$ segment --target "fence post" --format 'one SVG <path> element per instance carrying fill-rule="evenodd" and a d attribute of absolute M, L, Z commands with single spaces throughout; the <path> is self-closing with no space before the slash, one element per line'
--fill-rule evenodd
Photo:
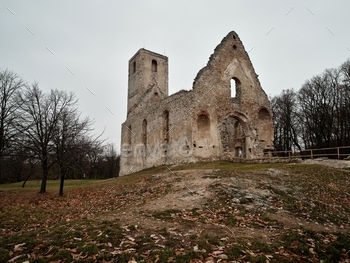
<path fill-rule="evenodd" d="M 339 148 L 340 147 L 337 147 L 337 151 L 338 161 L 340 159 Z"/>
<path fill-rule="evenodd" d="M 311 159 L 313 159 L 313 153 L 312 148 L 310 152 L 311 152 Z"/>

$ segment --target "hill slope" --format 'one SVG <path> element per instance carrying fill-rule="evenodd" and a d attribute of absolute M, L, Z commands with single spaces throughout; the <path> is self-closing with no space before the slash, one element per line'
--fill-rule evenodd
<path fill-rule="evenodd" d="M 0 262 L 12 259 L 12 263 L 28 260 L 34 262 L 184 262 L 301 262 L 350 262 L 350 174 L 348 169 L 333 168 L 314 164 L 244 164 L 225 162 L 214 162 L 153 168 L 129 176 L 103 181 L 67 187 L 65 197 L 57 197 L 57 191 L 52 187 L 48 194 L 40 195 L 33 188 L 21 189 L 10 186 L 0 187 L 0 232 Z"/>

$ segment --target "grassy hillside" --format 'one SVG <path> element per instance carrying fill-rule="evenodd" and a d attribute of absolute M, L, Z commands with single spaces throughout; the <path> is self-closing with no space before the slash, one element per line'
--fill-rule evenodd
<path fill-rule="evenodd" d="M 104 180 L 66 180 L 65 196 L 58 197 L 58 181 L 49 181 L 47 194 L 38 194 L 40 182 L 28 182 L 25 188 L 21 188 L 21 184 L 0 185 L 0 262 L 94 262 L 321 262 L 349 262 L 350 255 L 350 171 L 345 169 L 339 169 L 313 164 L 250 164 L 223 162 L 213 162 L 153 168 L 119 178 Z"/>

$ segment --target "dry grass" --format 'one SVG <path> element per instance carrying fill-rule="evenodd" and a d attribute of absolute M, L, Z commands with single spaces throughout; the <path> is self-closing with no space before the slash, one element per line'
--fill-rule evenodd
<path fill-rule="evenodd" d="M 345 170 L 316 165 L 294 164 L 252 164 L 221 162 L 214 162 L 169 166 L 173 173 L 166 167 L 157 167 L 119 178 L 102 181 L 80 180 L 66 181 L 65 196 L 58 197 L 58 181 L 49 181 L 47 194 L 38 194 L 39 182 L 29 182 L 23 190 L 20 184 L 0 185 L 0 263 L 12 259 L 14 263 L 29 260 L 33 262 L 127 262 L 132 258 L 139 262 L 191 262 L 194 258 L 204 261 L 212 258 L 215 262 L 222 258 L 221 262 L 229 262 L 235 260 L 239 262 L 291 262 L 299 261 L 304 262 L 336 262 L 349 260 L 350 240 L 350 179 L 350 173 Z M 154 202 L 182 202 L 181 208 L 175 208 L 149 210 L 149 204 Z M 175 196 L 188 196 L 202 201 L 191 206 Z M 190 191 L 182 184 L 194 189 L 199 180 L 206 180 L 199 192 Z M 203 190 L 210 194 L 204 196 Z"/>

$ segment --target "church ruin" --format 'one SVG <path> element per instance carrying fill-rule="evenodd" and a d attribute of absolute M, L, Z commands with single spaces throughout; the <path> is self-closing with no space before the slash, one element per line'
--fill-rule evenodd
<path fill-rule="evenodd" d="M 273 148 L 273 129 L 272 114 L 269 100 L 261 86 L 248 55 L 241 41 L 236 33 L 231 31 L 215 49 L 206 66 L 199 71 L 193 83 L 192 91 L 182 90 L 169 96 L 168 91 L 168 57 L 141 48 L 129 61 L 127 120 L 122 124 L 121 143 L 121 167 L 120 176 L 154 166 L 222 159 L 245 158 L 249 159 L 267 157 Z"/>

